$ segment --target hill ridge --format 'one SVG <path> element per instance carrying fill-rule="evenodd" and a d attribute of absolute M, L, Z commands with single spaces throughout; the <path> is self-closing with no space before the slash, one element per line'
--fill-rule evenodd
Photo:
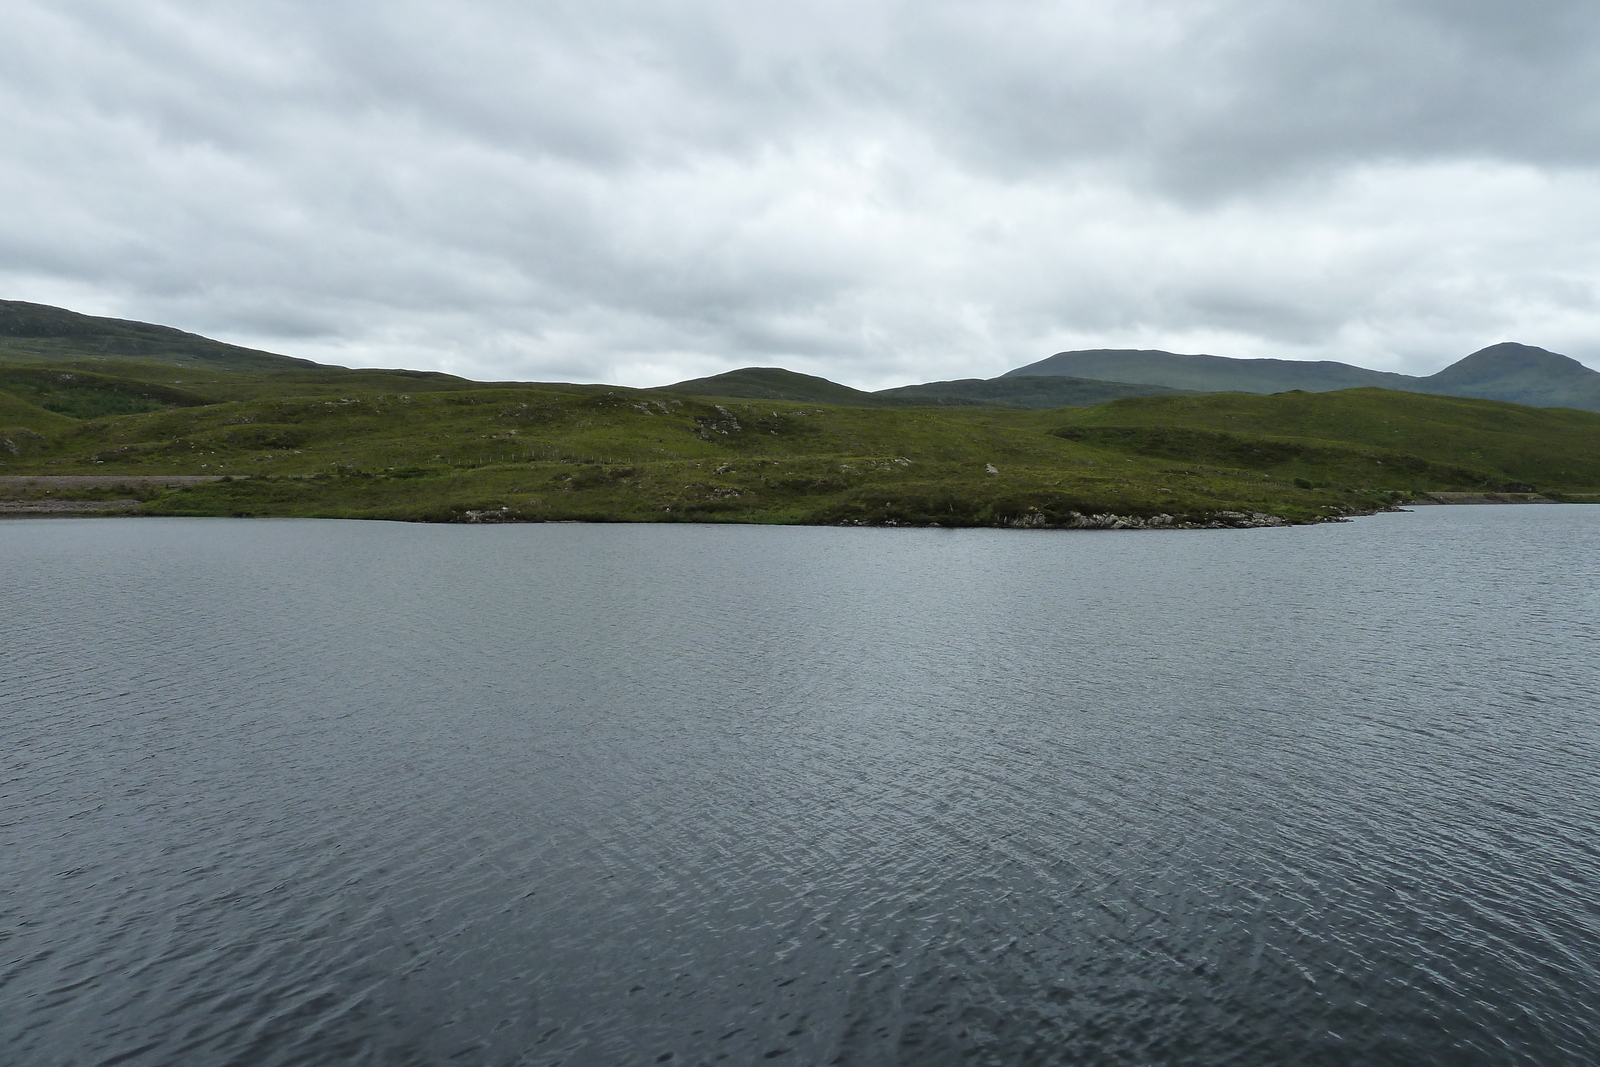
<path fill-rule="evenodd" d="M 1501 400 L 1533 406 L 1566 407 L 1600 411 L 1600 374 L 1569 357 L 1518 342 L 1501 342 L 1476 351 L 1430 376 L 1414 376 L 1368 369 L 1335 361 L 1300 361 L 1264 358 L 1244 359 L 1206 354 L 1185 354 L 1145 349 L 1100 349 L 1065 351 L 1006 372 L 1001 377 L 1057 375 L 1133 382 L 1210 392 L 1274 393 L 1299 389 L 1314 393 L 1368 386 L 1428 394 Z"/>
<path fill-rule="evenodd" d="M 123 319 L 88 315 L 53 306 L 22 301 L 0 300 L 0 355 L 6 362 L 99 359 L 122 357 L 180 366 L 198 366 L 220 370 L 317 370 L 330 368 L 314 361 L 230 344 L 172 327 Z"/>
<path fill-rule="evenodd" d="M 963 379 L 915 384 L 869 392 L 780 367 L 749 367 L 661 387 L 665 391 L 697 395 L 863 406 L 993 406 L 1039 408 L 1091 405 L 1130 396 L 1225 392 L 1270 393 L 1298 390 L 1320 392 L 1371 386 L 1409 392 L 1499 400 L 1527 405 L 1600 411 L 1600 374 L 1568 356 L 1507 340 L 1483 348 L 1431 375 L 1421 377 L 1368 369 L 1332 360 L 1308 361 L 1175 353 L 1151 349 L 1093 349 L 1061 352 L 988 379 Z M 317 384 L 336 389 L 349 376 L 414 378 L 417 388 L 481 388 L 492 385 L 429 372 L 354 370 L 221 342 L 172 327 L 82 313 L 27 301 L 0 300 L 0 365 L 54 366 L 129 378 L 150 377 L 162 365 L 231 375 L 266 375 L 289 391 L 294 375 L 314 376 Z M 580 391 L 604 386 L 561 386 Z"/>
<path fill-rule="evenodd" d="M 13 303 L 0 344 L 0 467 L 7 476 L 94 479 L 65 496 L 75 513 L 303 515 L 456 521 L 705 521 L 1134 529 L 1267 525 L 1336 520 L 1433 494 L 1552 493 L 1590 500 L 1600 488 L 1600 414 L 1366 387 L 1328 391 L 1174 393 L 1173 389 L 1055 374 L 927 383 L 872 393 L 780 368 L 753 368 L 678 384 L 705 397 L 615 386 L 476 382 L 435 373 L 344 369 L 252 352 L 174 331 Z M 1438 382 L 1453 389 L 1586 383 L 1591 373 L 1559 354 L 1508 343 L 1477 352 Z M 66 485 L 22 487 L 9 478 L 15 513 L 62 508 Z M 120 346 L 134 348 L 141 363 L 103 354 Z M 120 488 L 99 483 L 117 475 L 131 480 Z M 725 395 L 742 382 L 748 399 Z M 1326 363 L 1310 373 L 1343 373 Z"/>

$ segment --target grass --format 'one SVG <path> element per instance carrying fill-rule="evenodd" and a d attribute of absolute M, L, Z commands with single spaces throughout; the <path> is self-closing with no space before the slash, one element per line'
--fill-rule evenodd
<path fill-rule="evenodd" d="M 609 387 L 478 383 L 423 372 L 191 367 L 123 360 L 0 367 L 0 474 L 221 475 L 228 480 L 177 489 L 140 489 L 140 513 L 178 515 L 291 515 L 457 521 L 563 520 L 982 525 L 1242 525 L 1323 520 L 1381 509 L 1421 492 L 1536 488 L 1577 498 L 1600 487 L 1600 415 L 1367 389 L 1315 394 L 1173 396 L 1124 399 L 1090 408 L 1031 410 L 982 406 L 864 407 L 750 398 L 712 398 Z"/>
<path fill-rule="evenodd" d="M 1411 457 L 1439 465 L 1480 470 L 1493 479 L 1551 489 L 1600 486 L 1600 414 L 1575 409 L 1526 407 L 1503 402 L 1361 388 L 1328 393 L 1224 394 L 1119 400 L 1093 409 L 1063 413 L 1062 426 L 1090 432 L 1113 427 L 1146 430 L 1181 428 L 1231 436 L 1238 440 L 1312 442 Z"/>
<path fill-rule="evenodd" d="M 179 406 L 197 406 L 212 402 L 211 398 L 187 390 L 150 381 L 91 372 L 54 368 L 0 366 L 0 391 L 50 412 L 81 420 L 167 409 Z"/>
<path fill-rule="evenodd" d="M 0 428 L 4 428 L 15 436 L 21 436 L 24 430 L 31 436 L 41 432 L 63 431 L 74 426 L 76 422 L 71 418 L 48 410 L 30 402 L 22 396 L 0 389 Z"/>

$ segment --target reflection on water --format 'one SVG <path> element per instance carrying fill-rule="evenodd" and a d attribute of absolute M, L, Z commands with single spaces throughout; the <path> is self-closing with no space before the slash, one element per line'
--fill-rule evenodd
<path fill-rule="evenodd" d="M 303 521 L 0 521 L 0 731 L 0 1060 L 19 1067 L 73 1064 L 894 1064 L 1577 1064 L 1600 1060 L 1592 1006 L 1600 981 L 1600 638 L 1600 508 L 1441 508 L 1318 528 L 1174 534 L 637 526 L 444 527 Z"/>

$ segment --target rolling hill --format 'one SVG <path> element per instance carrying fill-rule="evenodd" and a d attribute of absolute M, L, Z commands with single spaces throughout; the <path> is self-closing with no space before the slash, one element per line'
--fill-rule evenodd
<path fill-rule="evenodd" d="M 1321 521 L 1380 510 L 1425 493 L 1535 492 L 1589 500 L 1600 488 L 1600 414 L 1365 386 L 1333 391 L 1181 393 L 1158 383 L 1119 383 L 1056 373 L 934 383 L 870 393 L 777 368 L 750 368 L 653 391 L 591 385 L 474 382 L 431 372 L 344 369 L 227 346 L 188 334 L 13 303 L 0 350 L 0 471 L 7 494 L 121 502 L 90 507 L 138 514 L 335 516 L 450 521 L 682 521 L 1089 527 L 1246 526 Z M 1500 344 L 1433 376 L 1439 389 L 1522 389 L 1536 399 L 1584 388 L 1593 372 L 1552 352 Z M 1333 377 L 1360 369 L 1322 363 L 1304 373 Z M 1210 357 L 1200 367 L 1249 363 Z M 52 474 L 74 482 L 31 483 Z"/>
<path fill-rule="evenodd" d="M 29 403 L 21 397 L 0 388 L 0 428 L 36 431 L 62 431 L 77 424 L 74 419 Z"/>
<path fill-rule="evenodd" d="M 1378 390 L 1126 398 L 1094 407 L 1033 410 L 985 406 L 859 406 L 688 397 L 667 392 L 618 389 L 584 393 L 525 386 L 402 394 L 276 396 L 82 420 L 29 408 L 49 423 L 26 433 L 1 428 L 0 475 L 125 477 L 126 488 L 93 490 L 140 501 L 135 513 L 179 515 L 286 515 L 450 521 L 667 521 L 1091 527 L 1244 526 L 1319 521 L 1372 512 L 1429 492 L 1545 492 L 1580 499 L 1600 488 L 1600 414 Z M 215 476 L 215 482 L 177 486 L 157 484 L 176 475 Z"/>
<path fill-rule="evenodd" d="M 1600 414 L 1572 409 L 1542 409 L 1483 399 L 1438 396 L 1364 388 L 1320 393 L 1297 391 L 1268 395 L 1234 393 L 1168 398 L 1123 400 L 1080 411 L 1063 412 L 1063 432 L 1077 440 L 1113 441 L 1142 454 L 1199 460 L 1221 441 L 1295 443 L 1381 451 L 1434 463 L 1491 471 L 1509 487 L 1600 486 Z M 1236 467 L 1257 465 L 1239 458 L 1249 451 L 1232 450 Z M 1404 480 L 1399 470 L 1393 472 L 1397 484 Z"/>
<path fill-rule="evenodd" d="M 1006 372 L 1000 378 L 1052 375 L 1123 382 L 1205 392 L 1239 392 L 1270 393 L 1290 390 L 1325 391 L 1366 386 L 1401 388 L 1415 380 L 1409 376 L 1370 370 L 1332 361 L 1308 362 L 1273 359 L 1240 359 L 1211 355 L 1185 355 L 1156 350 L 1103 350 L 1066 351 Z"/>
<path fill-rule="evenodd" d="M 796 401 L 867 407 L 902 406 L 998 406 L 1041 409 L 1090 405 L 1128 396 L 1164 395 L 1187 392 L 1165 387 L 1052 376 L 952 380 L 889 388 L 868 393 L 818 377 L 776 368 L 751 367 L 661 387 L 663 391 L 695 396 Z"/>
<path fill-rule="evenodd" d="M 691 396 L 777 400 L 871 407 L 891 406 L 893 401 L 819 377 L 774 367 L 748 367 L 703 378 L 687 380 L 662 387 L 662 391 Z"/>
<path fill-rule="evenodd" d="M 871 395 L 917 404 L 961 404 L 984 403 L 1023 408 L 1044 409 L 1072 406 L 1088 406 L 1126 397 L 1181 394 L 1188 391 L 1157 385 L 1143 385 L 1125 382 L 1094 380 L 1057 375 L 1042 375 L 944 381 L 879 390 Z"/>
<path fill-rule="evenodd" d="M 998 379 L 1058 375 L 1155 385 L 1201 392 L 1275 393 L 1294 389 L 1317 392 L 1364 387 L 1499 400 L 1538 406 L 1558 406 L 1600 411 L 1600 374 L 1569 358 L 1537 347 L 1507 342 L 1485 348 L 1430 376 L 1419 377 L 1371 370 L 1332 361 L 1308 362 L 1271 359 L 1238 359 L 1205 354 L 1187 355 L 1154 350 L 1091 350 L 1063 352 L 1007 372 Z"/>
<path fill-rule="evenodd" d="M 1090 405 L 1126 396 L 1228 391 L 1268 393 L 1297 389 L 1318 392 L 1366 386 L 1600 411 L 1600 374 L 1573 359 L 1532 346 L 1504 342 L 1484 349 L 1431 376 L 1419 377 L 1376 371 L 1341 363 L 1176 354 L 1162 351 L 1101 349 L 1059 353 L 993 378 L 930 382 L 868 392 L 786 369 L 752 367 L 666 386 L 667 390 L 687 395 L 784 400 L 874 407 L 925 404 L 944 406 L 974 404 L 1034 408 Z M 436 372 L 344 368 L 228 344 L 165 326 L 82 314 L 65 309 L 18 301 L 0 301 L 0 366 L 51 368 L 123 380 L 125 393 L 139 391 L 128 383 L 155 384 L 214 399 L 239 399 L 262 394 L 297 395 L 322 389 L 368 392 L 404 389 L 427 391 L 499 387 L 515 383 L 482 383 Z M 551 383 L 546 387 L 581 392 L 603 387 Z"/>
<path fill-rule="evenodd" d="M 46 305 L 0 299 L 0 362 L 29 363 L 75 360 L 131 359 L 141 362 L 228 371 L 266 371 L 317 368 L 323 366 L 312 361 L 235 346 L 165 326 L 86 315 Z"/>

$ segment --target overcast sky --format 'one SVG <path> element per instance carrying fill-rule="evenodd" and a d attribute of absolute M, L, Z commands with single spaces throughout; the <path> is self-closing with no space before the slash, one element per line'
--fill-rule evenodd
<path fill-rule="evenodd" d="M 747 365 L 782 365 L 863 387 L 995 374 L 1062 349 L 1127 346 L 1345 362 L 1422 374 L 1502 339 L 1538 344 L 1600 366 L 1600 3 L 1484 0 L 809 0 L 449 0 L 234 0 L 7 0 L 0 8 L 0 296 L 150 321 L 335 364 L 443 369 L 473 377 L 658 384 Z"/>

